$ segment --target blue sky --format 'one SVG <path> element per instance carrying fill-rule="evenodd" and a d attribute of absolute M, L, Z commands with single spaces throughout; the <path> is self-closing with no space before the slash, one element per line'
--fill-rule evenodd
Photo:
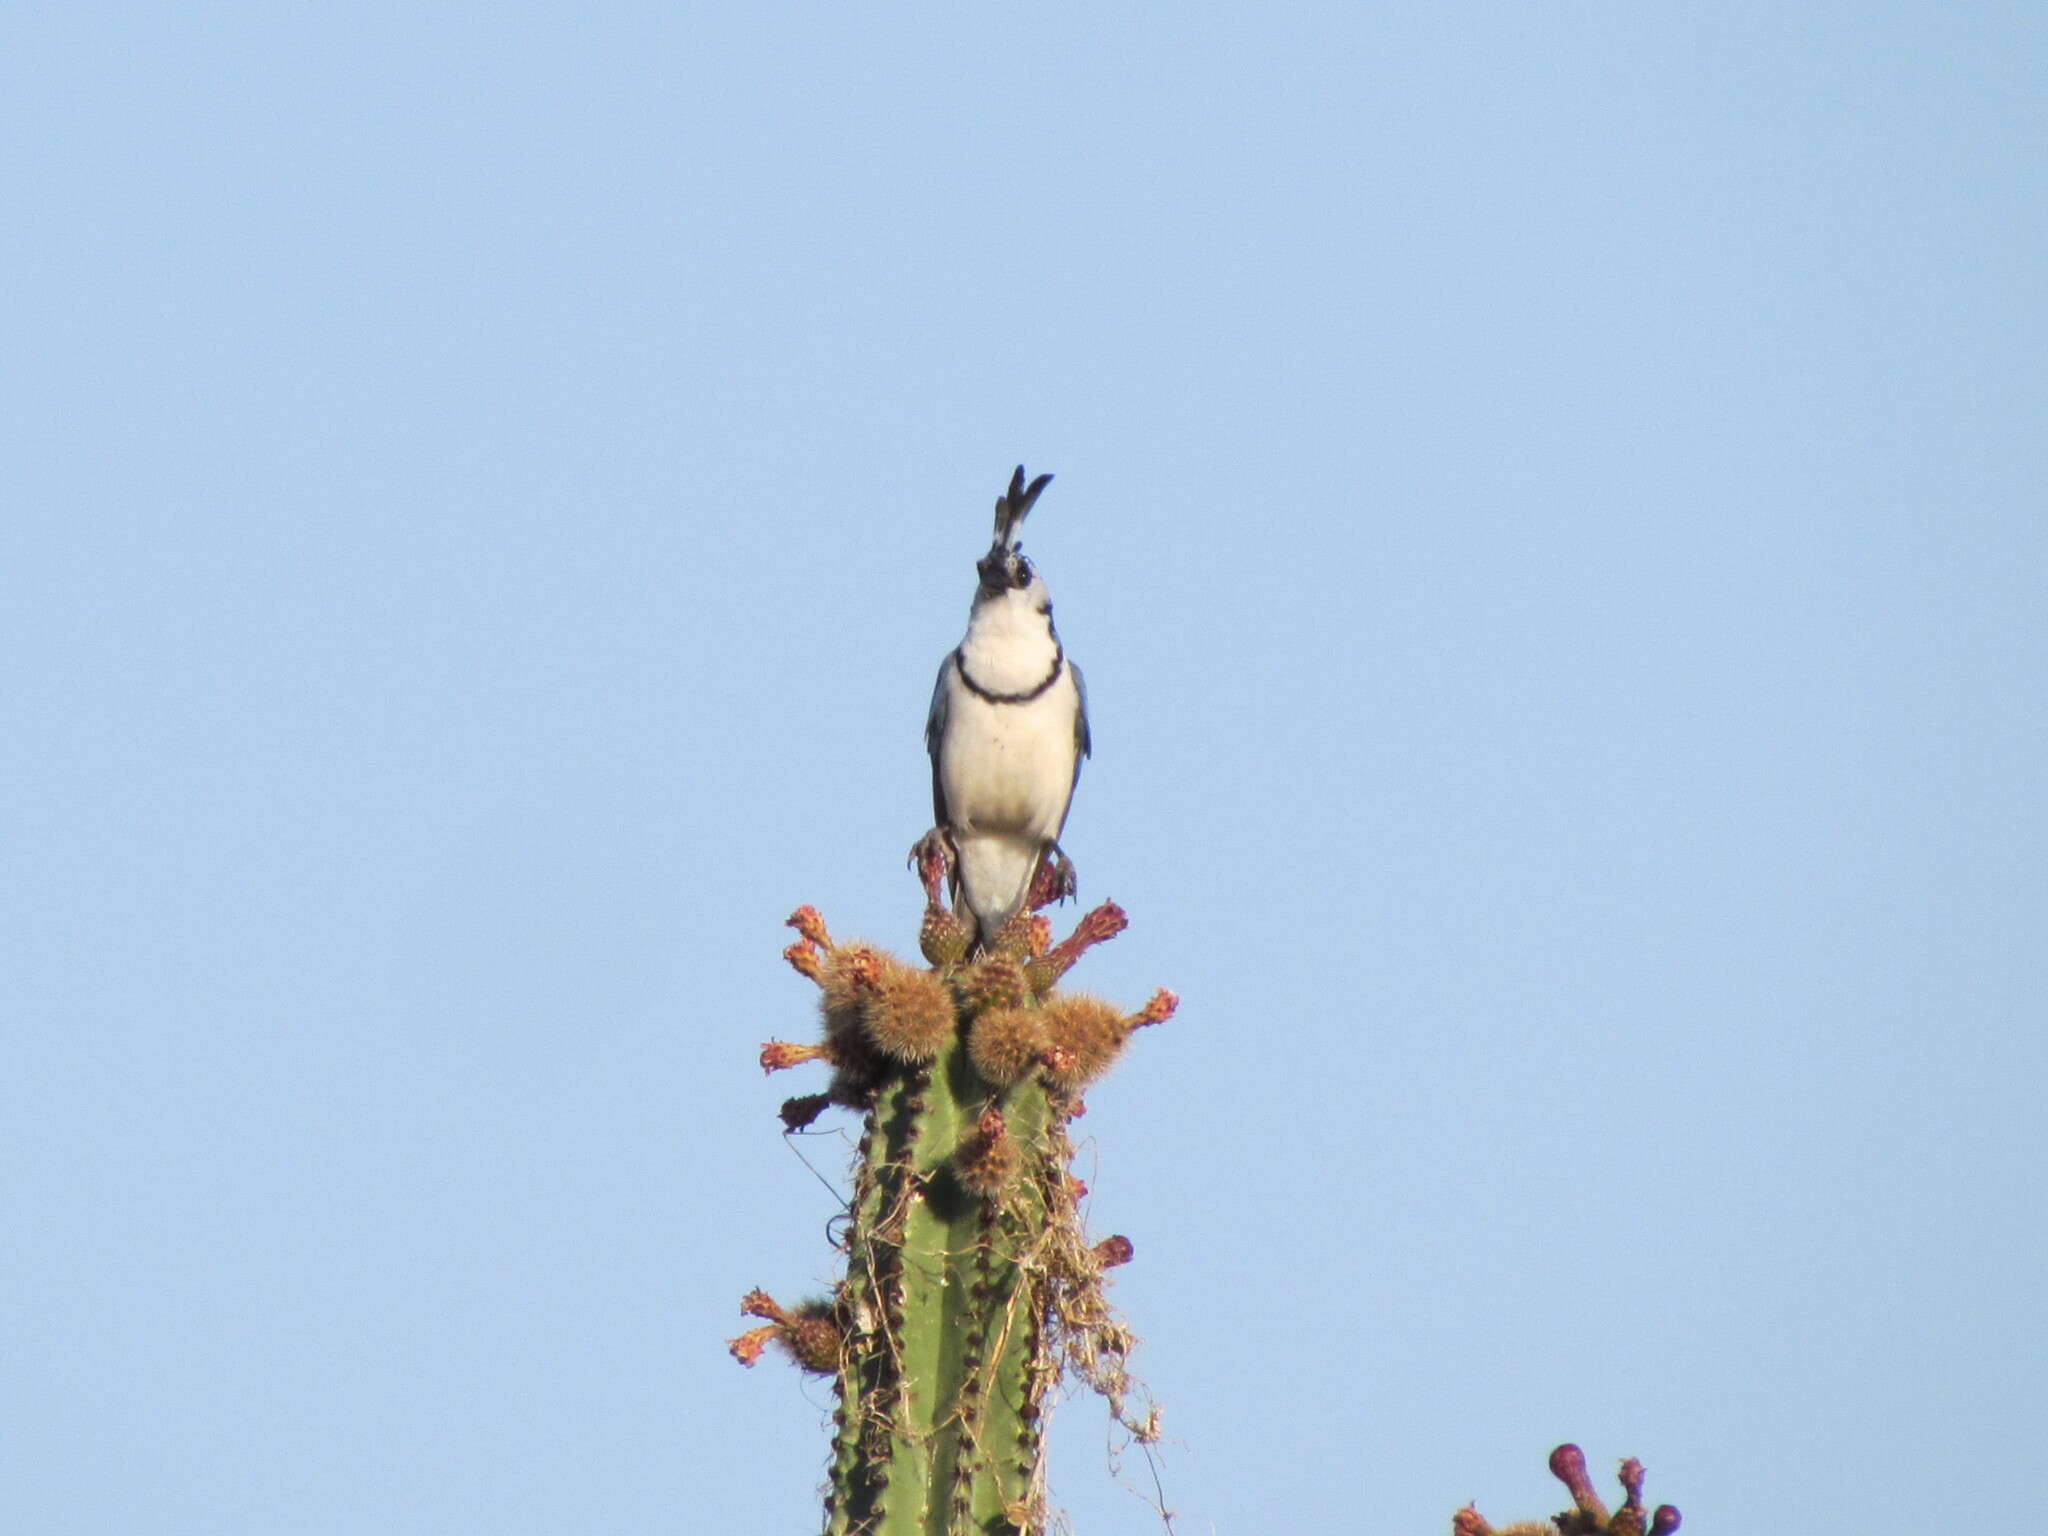
<path fill-rule="evenodd" d="M 1467 1498 L 1498 1519 L 1555 1510 L 1546 1451 L 1575 1438 L 1601 1472 L 1634 1453 L 1694 1531 L 1913 1529 L 2003 1494 L 2044 1443 L 2043 815 L 2048 23 L 2037 6 L 1573 6 L 13 8 L 3 27 L 0 807 L 5 817 L 0 1456 L 13 1529 L 88 1535 L 803 1531 L 815 1517 L 826 1395 L 722 1353 L 750 1286 L 794 1296 L 825 1282 L 839 1136 L 783 1144 L 756 1043 L 806 1031 L 807 986 L 778 962 L 788 910 L 814 901 L 838 929 L 908 946 L 918 899 L 901 859 L 929 816 L 922 716 L 1010 467 L 1057 472 L 1026 537 L 1091 686 L 1096 746 L 1067 833 L 1087 901 L 1115 896 L 1134 923 L 1075 979 L 1132 1003 L 1169 984 L 1184 1004 L 1090 1100 L 1092 1222 L 1137 1243 L 1117 1285 L 1170 1433 L 1159 1473 L 1182 1534 L 1441 1530 Z M 1063 1409 L 1053 1486 L 1082 1533 L 1157 1527 L 1107 1468 L 1099 1406 Z"/>

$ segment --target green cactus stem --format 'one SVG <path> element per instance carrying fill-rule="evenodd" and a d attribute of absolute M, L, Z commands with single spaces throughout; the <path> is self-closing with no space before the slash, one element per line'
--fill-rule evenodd
<path fill-rule="evenodd" d="M 822 1058 L 835 1069 L 831 1089 L 784 1106 L 785 1124 L 795 1130 L 833 1101 L 864 1111 L 844 1239 L 846 1270 L 829 1302 L 785 1310 L 757 1291 L 743 1309 L 769 1323 L 734 1341 L 733 1352 L 748 1364 L 772 1341 L 807 1369 L 833 1374 L 838 1398 L 824 1529 L 828 1536 L 1040 1536 L 1048 1522 L 1042 1438 L 1053 1389 L 1069 1373 L 1106 1396 L 1117 1419 L 1141 1439 L 1157 1438 L 1156 1414 L 1140 1422 L 1128 1415 L 1130 1333 L 1107 1303 L 1102 1274 L 1132 1252 L 1121 1236 L 1090 1246 L 1081 1227 L 1067 1128 L 1083 1078 L 1057 1045 L 1019 1061 L 1019 1012 L 1060 1008 L 1050 986 L 1088 946 L 1121 929 L 1123 915 L 1108 903 L 1084 919 L 1074 938 L 1053 951 L 1042 919 L 1007 930 L 995 956 L 968 961 L 953 945 L 929 942 L 945 916 L 928 910 L 923 931 L 934 968 L 919 973 L 867 946 L 837 946 L 810 908 L 790 919 L 804 939 L 785 953 L 798 970 L 819 983 L 826 1030 L 819 1046 L 766 1045 L 761 1062 L 771 1071 Z M 1128 1020 L 1093 1000 L 1102 1057 L 1085 1076 L 1092 1080 L 1136 1028 L 1170 1016 L 1174 1000 L 1165 992 Z M 985 1076 L 971 1047 L 982 1018 L 1004 1034 L 1003 1069 Z M 944 1030 L 931 1024 L 935 996 L 951 1011 Z"/>

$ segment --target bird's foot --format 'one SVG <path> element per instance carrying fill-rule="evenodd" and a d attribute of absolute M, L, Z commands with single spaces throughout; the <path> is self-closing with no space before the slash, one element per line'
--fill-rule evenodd
<path fill-rule="evenodd" d="M 931 907 L 942 906 L 941 890 L 953 875 L 956 865 L 956 854 L 950 837 L 943 828 L 934 827 L 914 844 L 909 855 L 910 866 L 916 871 Z"/>
<path fill-rule="evenodd" d="M 1028 911 L 1036 911 L 1046 906 L 1076 897 L 1078 890 L 1078 882 L 1074 864 L 1055 842 L 1049 845 L 1041 861 L 1026 898 L 1025 906 Z"/>

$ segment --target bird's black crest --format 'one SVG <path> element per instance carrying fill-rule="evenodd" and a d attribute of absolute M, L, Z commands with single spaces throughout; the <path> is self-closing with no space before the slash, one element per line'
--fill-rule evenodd
<path fill-rule="evenodd" d="M 1041 493 L 1054 477 L 1049 473 L 1040 474 L 1026 486 L 1024 465 L 1016 468 L 1007 491 L 995 504 L 995 537 L 997 544 L 1008 547 L 1014 544 L 1016 530 L 1030 511 Z"/>

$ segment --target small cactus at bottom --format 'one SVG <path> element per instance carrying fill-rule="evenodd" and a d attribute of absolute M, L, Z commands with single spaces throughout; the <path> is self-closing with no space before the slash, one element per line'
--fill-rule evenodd
<path fill-rule="evenodd" d="M 1131 1258 L 1131 1244 L 1120 1236 L 1092 1245 L 1082 1230 L 1066 1122 L 1079 1108 L 1077 1089 L 1105 1069 L 1135 1028 L 1163 1018 L 1158 999 L 1129 1017 L 1102 1001 L 1042 995 L 1078 956 L 1125 925 L 1122 913 L 1109 903 L 1086 916 L 1065 946 L 1051 946 L 1042 921 L 1018 925 L 1001 950 L 967 964 L 928 907 L 922 946 L 934 969 L 918 971 L 867 945 L 836 945 L 813 908 L 799 909 L 790 963 L 820 986 L 825 1039 L 815 1048 L 771 1042 L 761 1060 L 770 1071 L 823 1059 L 835 1069 L 829 1093 L 789 1100 L 781 1111 L 788 1130 L 804 1128 L 832 1101 L 865 1111 L 843 1239 L 847 1272 L 830 1299 L 787 1310 L 755 1291 L 742 1309 L 767 1321 L 731 1343 L 744 1364 L 774 1343 L 805 1369 L 833 1376 L 838 1397 L 825 1528 L 829 1536 L 1039 1536 L 1049 1520 L 1042 1465 L 1043 1430 L 1059 1380 L 1072 1374 L 1106 1397 L 1117 1420 L 1142 1441 L 1157 1439 L 1157 1408 L 1141 1421 L 1126 1413 L 1132 1338 L 1104 1294 L 1104 1271 Z M 1027 980 L 1025 966 L 1050 955 L 1048 968 Z"/>
<path fill-rule="evenodd" d="M 1623 1504 L 1611 1513 L 1594 1489 L 1581 1448 L 1568 1442 L 1555 1448 L 1548 1459 L 1549 1469 L 1570 1491 L 1575 1506 L 1547 1521 L 1522 1522 L 1495 1528 L 1470 1504 L 1453 1516 L 1453 1536 L 1674 1536 L 1682 1522 L 1681 1511 L 1668 1503 L 1646 1512 L 1643 1501 L 1644 1465 L 1632 1456 L 1621 1463 L 1618 1476 L 1626 1496 Z"/>
<path fill-rule="evenodd" d="M 968 1013 L 978 1013 L 1021 1006 L 1030 995 L 1023 965 L 1016 957 L 999 951 L 985 956 L 956 978 L 956 986 Z"/>
<path fill-rule="evenodd" d="M 876 1047 L 895 1061 L 916 1064 L 935 1060 L 957 1033 L 954 1002 L 950 989 L 934 974 L 891 962 L 878 966 L 869 985 L 864 1017 L 865 1028 Z"/>

